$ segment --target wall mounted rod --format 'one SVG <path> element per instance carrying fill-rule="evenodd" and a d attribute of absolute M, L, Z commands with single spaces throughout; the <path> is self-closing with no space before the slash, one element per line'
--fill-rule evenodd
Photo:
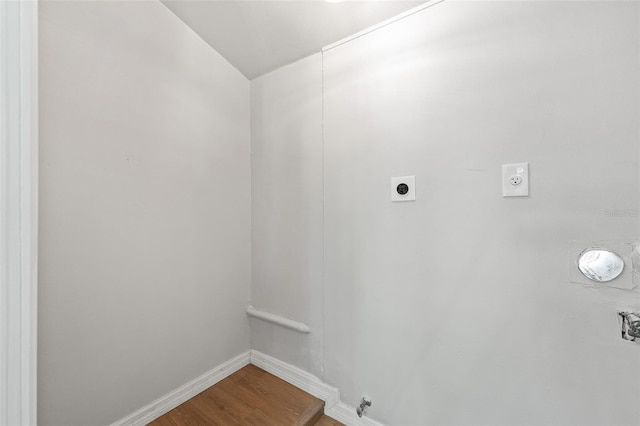
<path fill-rule="evenodd" d="M 258 310 L 251 305 L 250 304 L 247 308 L 246 312 L 249 317 L 257 318 L 267 322 L 271 323 L 302 333 L 306 334 L 311 332 L 309 326 L 301 322 L 296 321 L 277 315 L 267 312 Z"/>

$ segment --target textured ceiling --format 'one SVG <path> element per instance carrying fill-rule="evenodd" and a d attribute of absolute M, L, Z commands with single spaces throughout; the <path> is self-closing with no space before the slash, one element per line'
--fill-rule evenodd
<path fill-rule="evenodd" d="M 161 1 L 210 45 L 248 78 L 252 79 L 319 51 L 325 46 L 419 5 L 425 1 L 391 0 L 330 2 L 303 0 L 275 1 L 266 0 L 258 1 L 233 0 L 229 1 L 163 0 Z"/>

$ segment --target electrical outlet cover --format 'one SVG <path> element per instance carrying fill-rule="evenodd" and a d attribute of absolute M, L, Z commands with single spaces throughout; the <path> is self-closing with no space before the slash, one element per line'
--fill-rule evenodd
<path fill-rule="evenodd" d="M 403 177 L 391 177 L 391 202 L 411 201 L 415 201 L 415 176 L 407 176 Z"/>
<path fill-rule="evenodd" d="M 502 185 L 503 197 L 524 197 L 529 196 L 529 163 L 513 163 L 513 164 L 502 165 Z"/>

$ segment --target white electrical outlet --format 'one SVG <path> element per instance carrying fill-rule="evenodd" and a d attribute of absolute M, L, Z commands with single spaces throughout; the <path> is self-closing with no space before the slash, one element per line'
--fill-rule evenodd
<path fill-rule="evenodd" d="M 513 164 L 502 165 L 502 185 L 503 197 L 523 197 L 529 195 L 529 170 L 528 163 L 513 163 Z"/>
<path fill-rule="evenodd" d="M 522 178 L 521 176 L 517 175 L 512 175 L 509 179 L 509 183 L 511 183 L 511 185 L 516 186 L 521 184 L 523 179 Z"/>

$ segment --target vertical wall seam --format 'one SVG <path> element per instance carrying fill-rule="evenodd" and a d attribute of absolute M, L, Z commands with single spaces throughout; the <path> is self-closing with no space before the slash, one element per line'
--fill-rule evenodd
<path fill-rule="evenodd" d="M 249 273 L 248 306 L 251 306 L 253 302 L 253 285 L 254 281 L 253 262 L 254 254 L 253 256 L 254 235 L 253 212 L 253 166 L 254 162 L 253 155 L 253 140 L 252 97 L 252 88 L 253 84 L 252 80 L 248 80 L 248 94 L 249 140 Z M 247 323 L 249 335 L 249 350 L 253 349 L 253 333 L 251 327 L 251 321 L 247 316 Z"/>
<path fill-rule="evenodd" d="M 8 334 L 7 295 L 6 287 L 4 283 L 8 282 L 7 275 L 7 268 L 0 268 L 0 425 L 8 424 L 7 406 L 8 384 L 7 376 L 8 372 L 8 363 L 7 350 Z M 5 25 L 0 25 L 0 32 L 0 153 L 0 207 L 6 205 L 6 169 L 5 162 L 6 154 L 4 141 L 8 138 L 8 131 L 5 123 L 8 123 L 7 110 L 8 96 L 4 93 L 9 84 L 5 82 L 6 76 L 5 69 L 6 65 L 5 52 L 7 52 L 6 37 L 7 30 Z M 4 208 L 0 208 L 0 258 L 5 259 L 7 237 L 4 232 L 8 228 L 5 224 L 6 217 Z M 0 22 L 4 23 L 7 5 L 5 2 L 0 2 Z"/>
<path fill-rule="evenodd" d="M 325 92 L 324 55 L 324 51 L 321 51 L 321 140 L 321 166 L 322 174 L 321 178 L 322 184 L 322 217 L 321 222 L 322 232 L 321 243 L 322 247 L 321 256 L 321 265 L 322 269 L 321 274 L 322 291 L 321 304 L 321 317 L 322 325 L 320 370 L 322 374 L 322 380 L 325 381 L 325 358 L 325 337 L 326 333 L 325 328 L 325 319 L 326 315 L 325 308 L 326 291 L 325 278 L 325 193 Z"/>

